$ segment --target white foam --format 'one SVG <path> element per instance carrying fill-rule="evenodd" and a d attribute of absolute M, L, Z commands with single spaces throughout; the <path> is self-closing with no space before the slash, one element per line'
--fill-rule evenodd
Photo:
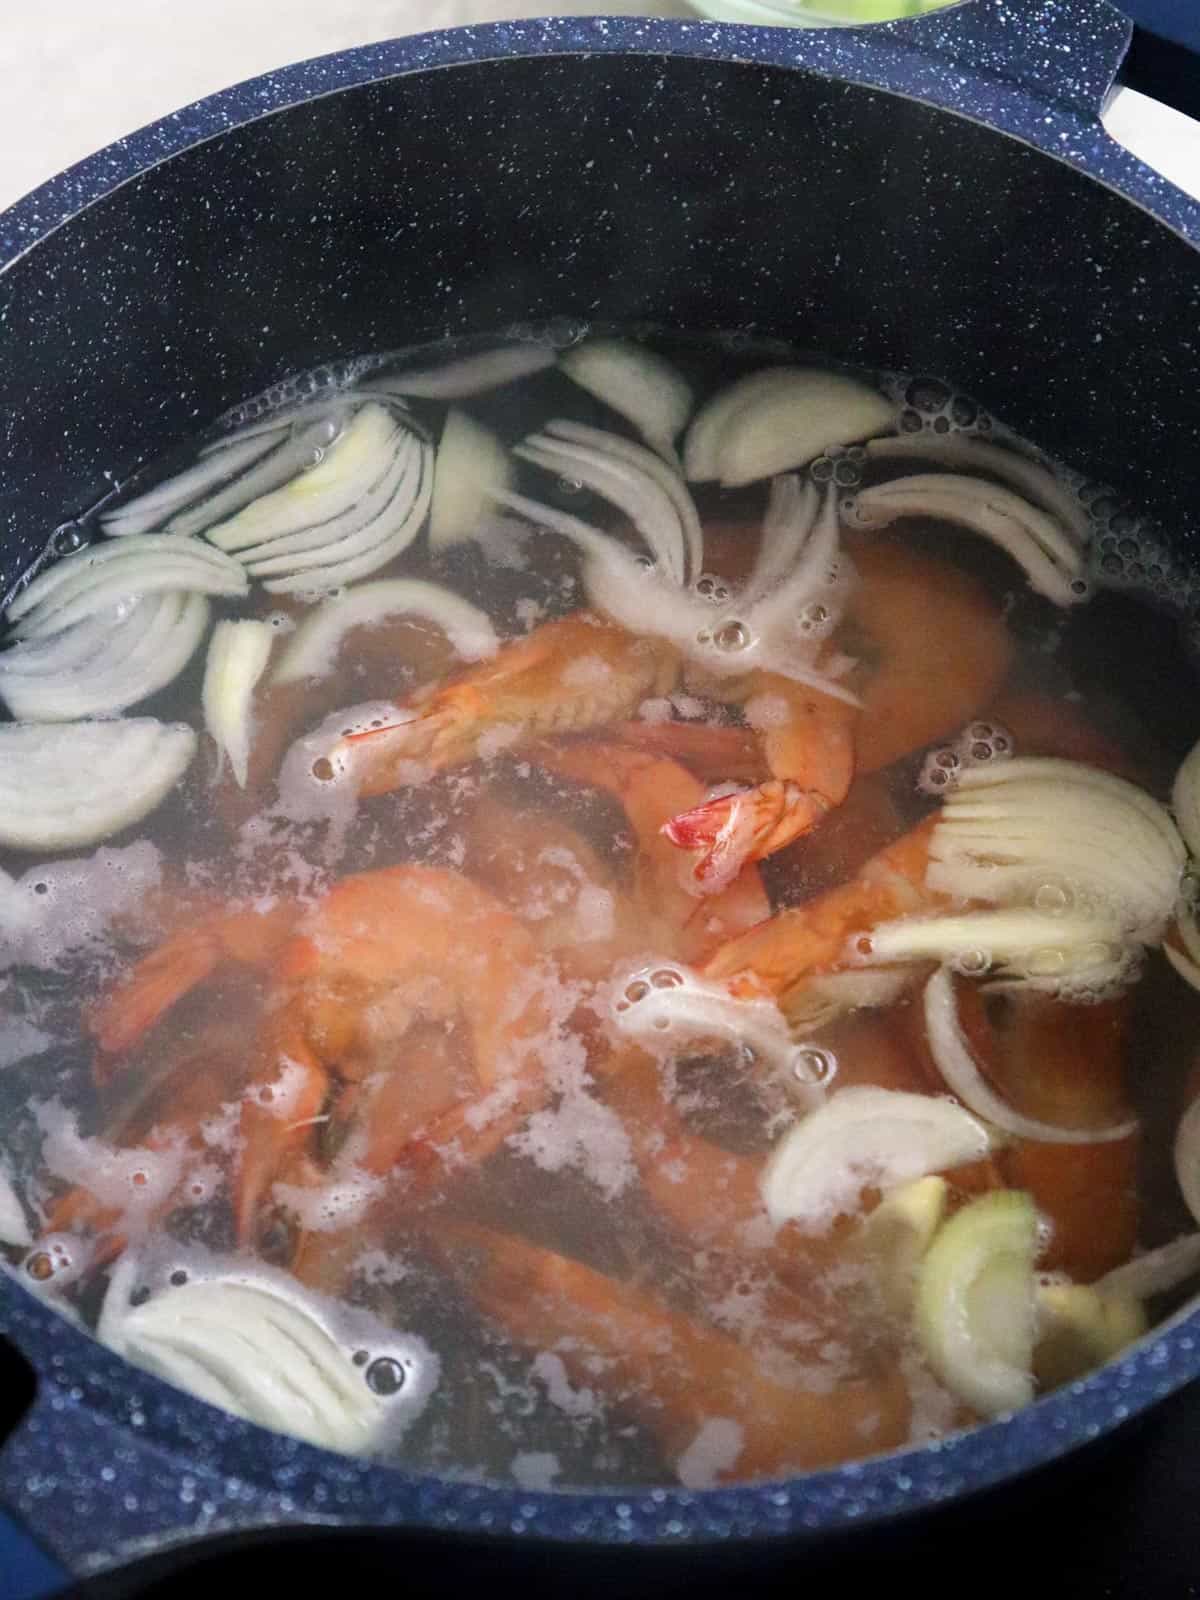
<path fill-rule="evenodd" d="M 650 725 L 663 725 L 673 721 L 674 709 L 671 699 L 664 697 L 650 697 L 639 704 L 637 715 L 639 720 Z"/>
<path fill-rule="evenodd" d="M 762 731 L 785 728 L 791 720 L 791 708 L 786 698 L 781 694 L 765 692 L 751 697 L 745 703 L 743 709 L 747 723 L 756 730 Z"/>
<path fill-rule="evenodd" d="M 613 670 L 610 664 L 599 655 L 583 655 L 572 659 L 561 672 L 560 681 L 565 688 L 583 690 L 601 688 L 608 684 L 613 676 Z"/>
<path fill-rule="evenodd" d="M 476 752 L 480 760 L 491 760 L 516 744 L 522 737 L 524 730 L 520 724 L 496 724 L 480 735 L 476 742 Z"/>
<path fill-rule="evenodd" d="M 32 1241 L 24 1210 L 18 1197 L 13 1180 L 4 1166 L 0 1164 L 0 1243 L 23 1247 L 30 1245 Z"/>
<path fill-rule="evenodd" d="M 42 1159 L 45 1169 L 53 1176 L 88 1190 L 101 1204 L 117 1210 L 128 1223 L 152 1215 L 168 1201 L 182 1174 L 184 1155 L 181 1146 L 173 1144 L 154 1151 L 146 1148 L 121 1149 L 80 1134 L 76 1115 L 56 1102 L 42 1102 L 33 1108 L 43 1134 Z"/>
<path fill-rule="evenodd" d="M 549 1351 L 542 1351 L 531 1362 L 531 1374 L 544 1385 L 548 1402 L 568 1416 L 576 1418 L 592 1417 L 598 1414 L 600 1403 L 595 1392 L 588 1387 L 572 1385 L 561 1357 Z"/>
<path fill-rule="evenodd" d="M 695 1437 L 678 1459 L 676 1469 L 679 1480 L 686 1488 L 695 1490 L 712 1487 L 721 1475 L 735 1466 L 744 1446 L 744 1430 L 734 1419 L 710 1418 L 704 1422 Z"/>
<path fill-rule="evenodd" d="M 372 1204 L 383 1192 L 385 1185 L 383 1179 L 357 1169 L 342 1171 L 332 1182 L 313 1186 L 295 1185 L 278 1182 L 272 1186 L 272 1197 L 285 1209 L 295 1216 L 303 1228 L 312 1232 L 337 1232 L 361 1222 Z"/>
<path fill-rule="evenodd" d="M 510 1467 L 511 1474 L 520 1488 L 527 1491 L 549 1491 L 553 1486 L 554 1480 L 562 1473 L 558 1457 L 553 1452 L 521 1452 L 514 1457 Z"/>
<path fill-rule="evenodd" d="M 120 848 L 101 847 L 91 856 L 30 867 L 18 880 L 4 875 L 0 885 L 0 969 L 17 963 L 52 969 L 67 956 L 102 939 L 115 918 L 136 911 L 147 894 L 161 881 L 161 854 L 148 840 Z"/>
<path fill-rule="evenodd" d="M 55 1036 L 36 1026 L 25 1017 L 5 1015 L 0 1011 L 0 1069 L 11 1066 L 43 1052 L 58 1041 Z"/>

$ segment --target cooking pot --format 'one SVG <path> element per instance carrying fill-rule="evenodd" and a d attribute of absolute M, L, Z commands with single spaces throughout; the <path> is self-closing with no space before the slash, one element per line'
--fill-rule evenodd
<path fill-rule="evenodd" d="M 81 163 L 0 216 L 0 577 L 6 582 L 138 463 L 157 457 L 237 401 L 289 375 L 341 357 L 549 318 L 747 331 L 852 363 L 937 373 L 976 395 L 1022 434 L 1126 493 L 1162 525 L 1179 572 L 1200 555 L 1200 389 L 1195 376 L 1200 300 L 1200 208 L 1108 140 L 1097 115 L 1128 43 L 1128 23 L 1096 0 L 976 0 L 944 13 L 875 29 L 802 32 L 606 18 L 506 24 L 410 38 L 301 64 L 211 97 Z M 1179 1315 L 1111 1366 L 1014 1416 L 918 1449 L 788 1481 L 699 1491 L 545 1493 L 436 1479 L 341 1458 L 224 1415 L 125 1364 L 6 1276 L 0 1276 L 0 1325 L 36 1372 L 36 1399 L 0 1454 L 0 1497 L 77 1573 L 214 1532 L 324 1524 L 613 1544 L 722 1542 L 848 1529 L 956 1498 L 1055 1461 L 1160 1401 L 1200 1373 L 1200 1311 Z"/>

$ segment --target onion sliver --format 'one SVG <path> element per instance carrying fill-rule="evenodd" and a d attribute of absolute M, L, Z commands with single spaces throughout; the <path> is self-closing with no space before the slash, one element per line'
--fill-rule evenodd
<path fill-rule="evenodd" d="M 237 563 L 195 540 L 162 535 L 146 535 L 89 549 L 65 559 L 33 581 L 9 606 L 9 620 L 18 620 L 14 632 L 18 638 L 40 638 L 57 633 L 132 596 L 172 590 L 240 598 L 248 590 L 246 575 Z"/>
<path fill-rule="evenodd" d="M 545 435 L 534 435 L 516 448 L 514 453 L 552 473 L 573 477 L 617 506 L 638 530 L 657 563 L 673 583 L 681 587 L 686 581 L 686 549 L 681 520 L 672 499 L 650 475 L 601 450 L 565 443 Z"/>
<path fill-rule="evenodd" d="M 877 459 L 927 458 L 973 475 L 976 469 L 992 473 L 1059 521 L 1080 545 L 1086 543 L 1090 530 L 1088 514 L 1082 504 L 1050 469 L 997 443 L 962 434 L 949 435 L 924 432 L 917 434 L 901 434 L 870 440 L 866 446 L 868 455 Z"/>
<path fill-rule="evenodd" d="M 451 591 L 421 580 L 394 579 L 365 584 L 317 607 L 292 635 L 271 677 L 274 684 L 290 683 L 324 675 L 333 668 L 342 640 L 351 629 L 379 624 L 393 617 L 408 616 L 441 628 L 457 655 L 466 660 L 480 660 L 495 654 L 499 644 L 488 615 Z"/>
<path fill-rule="evenodd" d="M 895 425 L 896 407 L 889 399 L 853 379 L 813 369 L 792 368 L 761 375 L 772 380 L 753 390 L 749 385 L 719 430 L 714 452 L 715 475 L 726 488 L 740 486 L 801 467 L 831 447 L 845 445 L 888 431 Z"/>
<path fill-rule="evenodd" d="M 69 671 L 104 651 L 112 639 L 124 629 L 126 623 L 136 616 L 144 623 L 158 603 L 157 599 L 145 600 L 139 595 L 131 594 L 102 611 L 73 626 L 32 640 L 16 641 L 0 654 L 0 673 L 7 677 L 22 676 L 41 677 Z"/>
<path fill-rule="evenodd" d="M 1172 947 L 1169 942 L 1165 942 L 1162 947 L 1163 952 L 1169 963 L 1179 976 L 1195 990 L 1200 993 L 1200 966 L 1188 956 Z"/>
<path fill-rule="evenodd" d="M 263 587 L 271 593 L 304 593 L 314 589 L 331 589 L 355 582 L 380 570 L 406 549 L 418 537 L 426 518 L 432 494 L 433 476 L 433 450 L 426 441 L 414 437 L 411 463 L 388 508 L 358 535 L 343 540 L 323 552 L 327 564 L 299 566 L 287 576 L 268 579 Z"/>
<path fill-rule="evenodd" d="M 790 389 L 795 369 L 783 367 L 763 370 L 746 376 L 721 390 L 698 411 L 689 428 L 684 447 L 684 475 L 690 482 L 706 482 L 719 478 L 718 447 L 735 415 L 753 403 Z"/>
<path fill-rule="evenodd" d="M 429 524 L 429 544 L 435 550 L 469 539 L 479 527 L 491 506 L 493 495 L 513 488 L 516 476 L 512 458 L 495 434 L 457 407 L 449 409 L 436 455 Z"/>
<path fill-rule="evenodd" d="M 146 532 L 171 515 L 242 472 L 274 447 L 275 441 L 269 434 L 241 440 L 231 438 L 226 449 L 218 456 L 203 458 L 191 467 L 134 499 L 101 516 L 100 521 L 103 532 L 110 536 L 127 536 Z"/>
<path fill-rule="evenodd" d="M 255 620 L 221 621 L 214 630 L 208 651 L 202 697 L 206 726 L 223 758 L 227 756 L 237 784 L 244 789 L 247 777 L 252 728 L 251 708 L 254 690 L 268 663 L 275 632 L 269 623 Z"/>
<path fill-rule="evenodd" d="M 363 495 L 375 484 L 390 463 L 402 437 L 409 432 L 383 405 L 372 403 L 363 406 L 317 460 L 304 470 L 296 468 L 283 485 L 255 499 L 232 517 L 209 528 L 206 537 L 221 550 L 236 553 L 332 519 L 352 510 Z"/>
<path fill-rule="evenodd" d="M 331 519 L 310 524 L 239 551 L 239 558 L 253 576 L 272 576 L 329 564 L 338 559 L 362 553 L 377 543 L 388 525 L 387 515 L 408 511 L 415 497 L 421 476 L 421 457 L 426 445 L 413 434 L 397 430 L 391 451 L 379 468 L 378 476 L 353 504 Z"/>
<path fill-rule="evenodd" d="M 433 400 L 457 400 L 474 396 L 511 383 L 554 365 L 557 354 L 548 346 L 526 342 L 463 358 L 439 367 L 387 373 L 373 380 L 373 387 L 401 396 Z"/>
<path fill-rule="evenodd" d="M 1173 1148 L 1174 1169 L 1180 1192 L 1193 1218 L 1200 1222 L 1200 1097 L 1196 1097 L 1188 1107 L 1179 1121 Z"/>
<path fill-rule="evenodd" d="M 809 1109 L 824 1100 L 824 1084 L 808 1069 L 805 1049 L 793 1042 L 788 1026 L 774 1002 L 768 999 L 741 999 L 676 963 L 665 963 L 644 966 L 622 978 L 614 990 L 611 1015 L 617 1033 L 640 1042 L 645 1049 L 677 1052 L 682 1041 L 703 1038 L 718 1038 L 744 1047 L 773 1074 L 783 1079 L 790 1093 Z"/>
<path fill-rule="evenodd" d="M 773 480 L 763 521 L 760 546 L 753 569 L 739 597 L 739 603 L 746 607 L 771 591 L 795 572 L 797 563 L 812 534 L 821 505 L 820 494 L 815 484 L 807 481 L 801 489 L 795 476 L 789 474 Z"/>
<path fill-rule="evenodd" d="M 1128 781 L 1071 761 L 1034 757 L 967 769 L 947 799 L 931 842 L 927 885 L 936 891 L 965 900 L 1039 905 L 1047 896 L 1065 909 L 1081 909 L 1146 945 L 1159 941 L 1177 900 L 1186 859 L 1185 847 L 1166 808 Z"/>
<path fill-rule="evenodd" d="M 170 593 L 143 602 L 116 631 L 109 645 L 71 670 L 47 676 L 7 676 L 0 657 L 0 692 L 15 718 L 26 721 L 65 721 L 120 712 L 144 700 L 173 681 L 186 666 L 203 637 L 209 621 L 209 604 L 202 595 Z"/>
<path fill-rule="evenodd" d="M 1043 988 L 1082 999 L 1089 990 L 1102 994 L 1129 974 L 1119 931 L 1112 924 L 1084 915 L 1059 915 L 1022 907 L 908 918 L 880 924 L 851 941 L 847 958 L 869 964 L 935 960 L 976 976 L 996 974 L 1020 980 L 1025 987 Z"/>
<path fill-rule="evenodd" d="M 572 443 L 597 448 L 652 477 L 672 501 L 678 514 L 686 549 L 686 566 L 685 581 L 692 582 L 699 574 L 703 564 L 703 530 L 692 496 L 676 467 L 667 464 L 651 451 L 621 437 L 590 426 L 556 418 L 544 425 L 543 434 Z"/>
<path fill-rule="evenodd" d="M 5 1169 L 0 1165 L 0 1243 L 23 1248 L 30 1246 L 33 1242 L 26 1217 L 13 1183 Z"/>
<path fill-rule="evenodd" d="M 301 425 L 300 421 L 279 440 L 277 448 L 237 479 L 198 506 L 178 514 L 167 524 L 166 531 L 173 534 L 194 534 L 208 531 L 239 514 L 248 507 L 283 487 L 321 462 L 325 453 L 341 435 L 353 410 L 344 402 Z"/>
<path fill-rule="evenodd" d="M 1177 824 L 1191 854 L 1200 858 L 1200 743 L 1196 743 L 1180 766 L 1173 784 L 1171 800 Z"/>
<path fill-rule="evenodd" d="M 666 359 L 632 342 L 609 339 L 587 340 L 561 355 L 558 366 L 574 382 L 633 424 L 650 446 L 675 467 L 679 465 L 673 443 L 687 422 L 694 401 L 690 385 Z"/>
<path fill-rule="evenodd" d="M 794 1219 L 813 1229 L 826 1227 L 839 1215 L 853 1208 L 862 1189 L 868 1185 L 885 1192 L 903 1183 L 983 1158 L 993 1146 L 987 1126 L 949 1099 L 865 1086 L 841 1089 L 789 1131 L 777 1145 L 762 1173 L 761 1190 L 768 1213 L 777 1224 Z"/>
<path fill-rule="evenodd" d="M 1017 1112 L 989 1087 L 976 1063 L 958 1017 L 952 974 L 943 966 L 929 980 L 924 991 L 924 1016 L 930 1053 L 948 1088 L 970 1111 L 1005 1132 L 1030 1141 L 1076 1145 L 1111 1142 L 1127 1138 L 1138 1130 L 1136 1119 L 1102 1128 L 1070 1128 L 1049 1124 Z"/>
<path fill-rule="evenodd" d="M 1106 1298 L 1143 1300 L 1172 1291 L 1187 1281 L 1200 1275 L 1200 1232 L 1183 1236 L 1134 1258 L 1099 1278 L 1092 1287 Z"/>
<path fill-rule="evenodd" d="M 351 1355 L 310 1312 L 269 1285 L 204 1278 L 165 1289 L 137 1307 L 107 1308 L 102 1323 L 107 1342 L 125 1358 L 209 1402 L 263 1425 L 348 1454 L 369 1450 L 390 1409 L 385 1399 L 374 1394 Z M 105 1298 L 128 1293 L 126 1275 L 117 1273 Z"/>
<path fill-rule="evenodd" d="M 192 729 L 182 724 L 165 724 L 151 717 L 48 725 L 19 723 L 0 725 L 0 843 L 21 850 L 59 849 L 94 844 L 141 820 L 154 809 L 182 777 L 194 755 L 198 739 Z"/>
<path fill-rule="evenodd" d="M 989 540 L 1012 556 L 1024 570 L 1031 587 L 1058 606 L 1071 606 L 1087 598 L 1088 587 L 1082 576 L 1083 558 L 1070 535 L 1050 516 L 1008 488 L 981 479 L 946 473 L 912 475 L 857 492 L 850 503 L 849 519 L 859 526 L 880 527 L 906 517 L 929 517 L 954 523 Z"/>

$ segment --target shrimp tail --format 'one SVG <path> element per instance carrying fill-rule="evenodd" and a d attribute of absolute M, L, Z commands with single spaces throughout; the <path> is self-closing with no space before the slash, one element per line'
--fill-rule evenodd
<path fill-rule="evenodd" d="M 761 860 L 813 829 L 826 813 L 828 805 L 818 796 L 788 779 L 771 779 L 749 790 L 713 799 L 669 819 L 661 831 L 677 847 L 700 852 L 691 874 L 699 893 L 712 894 L 726 887 L 747 864 Z"/>

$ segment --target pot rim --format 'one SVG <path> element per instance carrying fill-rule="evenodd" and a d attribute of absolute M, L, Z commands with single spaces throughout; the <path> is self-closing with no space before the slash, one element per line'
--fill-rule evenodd
<path fill-rule="evenodd" d="M 1200 1375 L 1200 1308 L 1186 1310 L 1142 1339 L 1116 1362 L 1008 1417 L 914 1447 L 795 1478 L 708 1489 L 522 1490 L 418 1474 L 341 1457 L 227 1415 L 128 1364 L 32 1294 L 8 1271 L 0 1273 L 0 1322 L 37 1370 L 41 1385 L 32 1411 L 0 1455 L 0 1492 L 58 1547 L 82 1552 L 87 1531 L 52 1519 L 36 1471 L 55 1473 L 57 1488 L 94 1486 L 96 1453 L 81 1451 L 65 1466 L 56 1439 L 71 1418 L 84 1420 L 154 1471 L 167 1470 L 174 1523 L 161 1508 L 124 1520 L 155 1544 L 197 1536 L 177 1504 L 179 1480 L 191 1478 L 206 1507 L 203 1530 L 320 1522 L 524 1535 L 571 1543 L 688 1543 L 826 1532 L 894 1518 L 1000 1484 L 1106 1434 Z M 925 101 L 1032 145 L 1127 198 L 1191 241 L 1200 243 L 1200 207 L 1113 142 L 1096 115 L 1119 56 L 1066 85 L 944 70 L 965 19 L 1002 9 L 1000 0 L 978 1 L 900 23 L 812 32 L 633 18 L 538 19 L 425 34 L 316 58 L 231 87 L 141 129 L 47 182 L 0 215 L 0 274 L 91 204 L 191 147 L 289 107 L 403 74 L 530 56 L 651 54 L 798 69 Z M 1095 0 L 1034 1 L 1028 19 L 1044 48 L 1044 19 L 1097 30 Z M 1107 26 L 1128 27 L 1105 6 Z M 122 1485 L 111 1500 L 119 1524 Z"/>

